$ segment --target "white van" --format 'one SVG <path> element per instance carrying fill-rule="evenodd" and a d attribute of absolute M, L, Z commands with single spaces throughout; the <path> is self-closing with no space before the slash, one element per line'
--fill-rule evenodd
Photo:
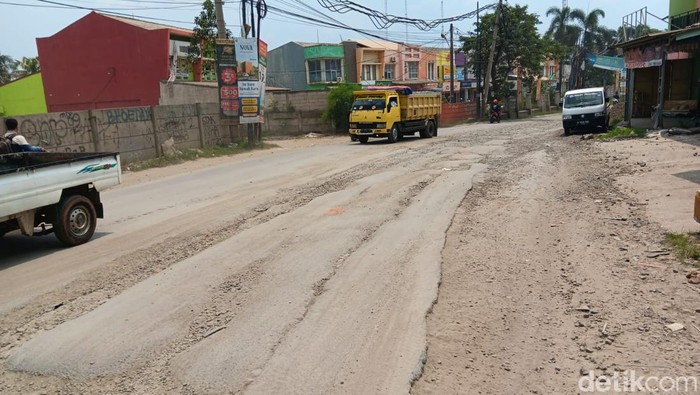
<path fill-rule="evenodd" d="M 564 96 L 562 112 L 563 126 L 565 134 L 569 135 L 573 129 L 580 129 L 601 128 L 606 131 L 609 124 L 609 114 L 607 105 L 608 99 L 605 95 L 605 89 L 601 87 L 573 90 L 566 92 Z"/>

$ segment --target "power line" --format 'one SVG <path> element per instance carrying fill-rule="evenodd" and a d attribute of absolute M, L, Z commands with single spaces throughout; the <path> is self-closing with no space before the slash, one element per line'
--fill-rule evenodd
<path fill-rule="evenodd" d="M 456 16 L 427 21 L 421 19 L 404 17 L 386 14 L 354 2 L 349 0 L 317 0 L 321 6 L 333 12 L 342 13 L 347 13 L 353 11 L 366 15 L 378 29 L 385 29 L 397 23 L 412 25 L 421 30 L 431 30 L 445 23 L 450 23 L 472 18 L 479 12 L 496 7 L 497 4 L 486 5 L 480 9 Z"/>
<path fill-rule="evenodd" d="M 377 39 L 399 44 L 403 43 L 401 33 L 390 33 L 387 28 L 379 31 L 352 27 L 306 4 L 300 0 L 279 0 L 282 4 L 290 8 L 282 8 L 269 6 L 270 12 L 284 18 L 278 21 L 289 23 L 300 23 L 306 25 L 348 30 L 353 31 L 372 40 Z M 146 20 L 181 24 L 194 25 L 194 21 L 187 21 L 147 16 L 121 12 L 120 11 L 169 10 L 182 10 L 189 7 L 201 5 L 197 2 L 181 1 L 172 1 L 146 0 L 142 1 L 136 0 L 115 0 L 129 3 L 150 4 L 168 4 L 176 7 L 137 7 L 133 8 L 84 6 L 66 2 L 47 0 L 37 0 L 40 4 L 22 4 L 14 2 L 0 1 L 0 4 L 38 8 L 74 9 L 101 12 L 105 14 Z M 429 31 L 413 32 L 409 37 L 411 42 L 418 44 L 430 41 L 437 33 Z M 227 4 L 240 4 L 240 0 L 235 1 L 226 1 Z M 315 13 L 318 17 L 308 16 Z"/>

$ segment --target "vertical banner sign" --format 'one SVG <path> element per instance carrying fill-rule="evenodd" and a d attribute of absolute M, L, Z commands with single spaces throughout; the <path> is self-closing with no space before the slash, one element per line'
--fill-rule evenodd
<path fill-rule="evenodd" d="M 260 112 L 259 121 L 260 123 L 264 123 L 264 117 L 265 95 L 266 80 L 267 60 L 267 51 L 268 47 L 266 43 L 262 40 L 258 40 L 259 52 L 259 82 L 261 86 L 261 94 L 259 102 L 259 114 Z"/>
<path fill-rule="evenodd" d="M 217 39 L 216 43 L 217 63 L 217 73 L 220 107 L 220 116 L 223 124 L 235 124 L 239 115 L 239 95 L 237 67 L 235 45 L 234 40 L 226 39 Z"/>
<path fill-rule="evenodd" d="M 240 124 L 259 123 L 261 88 L 259 72 L 258 51 L 258 38 L 238 38 L 235 45 L 238 68 L 238 82 L 240 106 Z"/>

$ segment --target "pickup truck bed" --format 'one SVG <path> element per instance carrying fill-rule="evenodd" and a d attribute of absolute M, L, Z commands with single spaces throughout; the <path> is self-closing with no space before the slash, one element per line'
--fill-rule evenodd
<path fill-rule="evenodd" d="M 121 183 L 121 171 L 118 153 L 26 153 L 0 154 L 0 236 L 12 230 L 20 229 L 24 235 L 42 234 L 54 232 L 61 242 L 70 245 L 81 244 L 89 240 L 94 232 L 97 217 L 102 219 L 103 211 L 98 192 Z M 37 227 L 42 229 L 38 232 L 34 232 Z"/>

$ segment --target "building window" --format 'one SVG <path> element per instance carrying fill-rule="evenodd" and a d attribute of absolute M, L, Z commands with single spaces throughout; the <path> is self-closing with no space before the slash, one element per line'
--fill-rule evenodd
<path fill-rule="evenodd" d="M 427 69 L 428 75 L 428 80 L 435 80 L 435 63 L 431 62 L 429 62 L 428 65 L 428 71 Z"/>
<path fill-rule="evenodd" d="M 408 78 L 411 79 L 418 79 L 418 73 L 419 67 L 418 62 L 407 62 L 408 74 Z"/>
<path fill-rule="evenodd" d="M 550 70 L 549 74 L 550 76 L 554 76 L 555 72 L 555 66 L 550 66 Z"/>
<path fill-rule="evenodd" d="M 341 59 L 321 59 L 317 60 L 307 60 L 308 72 L 308 83 L 313 83 L 336 82 L 342 77 L 342 63 Z"/>
<path fill-rule="evenodd" d="M 374 64 L 364 64 L 366 65 L 362 65 L 362 80 L 367 81 L 372 81 L 377 79 L 377 73 L 378 65 Z"/>
<path fill-rule="evenodd" d="M 323 74 L 321 64 L 322 64 L 320 60 L 314 60 L 312 61 L 308 61 L 308 79 L 309 83 L 318 83 L 322 81 Z"/>
<path fill-rule="evenodd" d="M 393 64 L 389 65 L 385 65 L 384 68 L 384 79 L 387 80 L 393 80 L 395 77 L 395 66 L 396 65 Z"/>
<path fill-rule="evenodd" d="M 190 80 L 192 79 L 190 75 L 192 70 L 192 66 L 186 57 L 178 56 L 176 60 L 174 74 L 175 72 L 175 79 L 180 80 Z"/>
<path fill-rule="evenodd" d="M 324 65 L 326 81 L 329 82 L 339 81 L 342 77 L 342 65 L 341 59 L 326 59 L 323 64 Z"/>

